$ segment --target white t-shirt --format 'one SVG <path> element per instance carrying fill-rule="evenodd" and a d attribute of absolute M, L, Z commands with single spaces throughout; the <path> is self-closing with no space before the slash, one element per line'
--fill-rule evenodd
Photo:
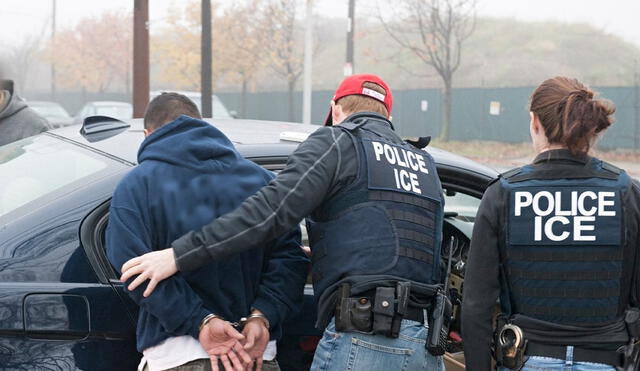
<path fill-rule="evenodd" d="M 209 356 L 203 348 L 198 340 L 188 335 L 171 337 L 156 345 L 148 348 L 143 351 L 143 356 L 138 368 L 139 371 L 143 370 L 147 363 L 149 371 L 159 371 L 168 369 L 179 366 L 198 359 L 209 359 Z M 273 360 L 277 353 L 276 341 L 274 340 L 268 343 L 263 356 L 263 360 Z"/>

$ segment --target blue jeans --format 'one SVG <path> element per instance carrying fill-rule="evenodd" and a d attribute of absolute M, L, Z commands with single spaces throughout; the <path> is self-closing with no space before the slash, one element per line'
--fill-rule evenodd
<path fill-rule="evenodd" d="M 428 330 L 422 323 L 406 320 L 402 320 L 399 338 L 389 338 L 382 335 L 369 335 L 357 333 L 336 332 L 333 318 L 324 332 L 323 337 L 317 346 L 311 369 L 313 371 L 346 371 L 361 371 L 390 370 L 394 371 L 415 370 L 444 371 L 443 357 L 434 357 L 426 351 L 425 346 Z"/>
<path fill-rule="evenodd" d="M 616 369 L 612 366 L 604 364 L 588 362 L 573 362 L 573 346 L 567 346 L 566 359 L 560 359 L 538 356 L 530 356 L 521 370 L 524 371 L 599 371 L 615 371 Z M 509 371 L 505 368 L 500 368 L 499 371 Z"/>

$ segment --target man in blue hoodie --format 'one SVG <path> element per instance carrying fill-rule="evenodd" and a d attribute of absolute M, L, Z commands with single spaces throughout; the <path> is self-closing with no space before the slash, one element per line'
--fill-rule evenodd
<path fill-rule="evenodd" d="M 281 334 L 281 322 L 301 301 L 309 261 L 300 247 L 300 230 L 296 229 L 265 245 L 265 250 L 255 249 L 209 265 L 189 273 L 177 275 L 157 285 L 155 296 L 144 297 L 145 286 L 128 292 L 140 308 L 137 329 L 137 349 L 144 354 L 141 365 L 146 370 L 218 370 L 218 360 L 226 370 L 239 370 L 255 366 L 270 370 L 277 370 L 275 341 Z M 202 120 L 196 106 L 185 96 L 174 93 L 164 93 L 150 102 L 144 120 L 146 138 L 139 148 L 137 165 L 119 184 L 112 198 L 106 240 L 108 259 L 118 269 L 129 259 L 152 251 L 154 246 L 164 246 L 188 231 L 199 228 L 211 220 L 232 210 L 270 181 L 273 175 L 240 155 L 226 136 L 214 127 Z M 244 329 L 240 334 L 230 325 L 243 319 Z"/>

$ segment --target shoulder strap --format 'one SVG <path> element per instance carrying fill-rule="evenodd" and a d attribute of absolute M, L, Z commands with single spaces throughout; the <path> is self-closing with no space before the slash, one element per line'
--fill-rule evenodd
<path fill-rule="evenodd" d="M 511 178 L 521 173 L 522 171 L 522 167 L 517 167 L 519 168 L 515 168 L 500 174 L 500 177 L 507 179 Z"/>
<path fill-rule="evenodd" d="M 622 169 L 614 165 L 604 161 L 602 161 L 602 168 L 607 171 L 611 172 L 617 175 L 620 175 L 623 171 Z"/>

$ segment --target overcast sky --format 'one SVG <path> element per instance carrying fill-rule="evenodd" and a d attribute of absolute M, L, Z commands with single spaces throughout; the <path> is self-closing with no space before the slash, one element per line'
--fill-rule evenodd
<path fill-rule="evenodd" d="M 601 28 L 610 33 L 617 34 L 640 46 L 640 27 L 637 20 L 640 15 L 640 0 L 635 0 L 478 0 L 478 14 L 482 16 L 511 17 L 523 20 L 555 20 L 565 22 L 586 22 Z M 0 0 L 0 43 L 6 46 L 18 43 L 31 33 L 45 32 L 50 29 L 51 12 L 53 0 Z M 108 9 L 131 9 L 134 0 L 57 0 L 57 22 L 60 29 L 74 24 L 80 18 L 91 15 L 98 15 Z M 347 0 L 315 0 L 315 10 L 318 14 L 347 17 Z M 177 4 L 186 0 L 150 0 L 150 23 L 152 28 L 161 25 L 170 5 Z M 357 0 L 356 12 L 371 13 L 366 7 L 370 7 L 374 0 Z M 377 0 L 382 4 L 390 4 L 393 0 Z M 219 0 L 228 4 L 234 0 Z"/>

